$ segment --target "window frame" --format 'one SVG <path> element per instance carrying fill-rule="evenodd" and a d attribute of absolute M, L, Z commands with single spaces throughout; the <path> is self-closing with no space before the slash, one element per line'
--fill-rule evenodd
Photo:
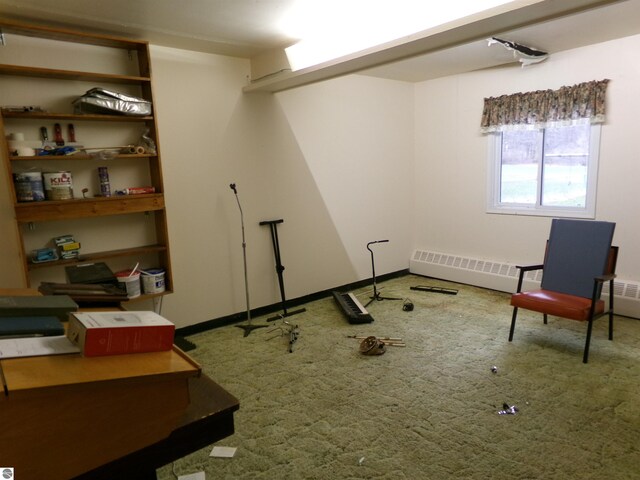
<path fill-rule="evenodd" d="M 568 207 L 516 204 L 508 204 L 500 202 L 502 154 L 502 132 L 496 132 L 489 134 L 488 163 L 487 199 L 486 212 L 492 214 L 521 215 L 577 218 L 594 219 L 596 211 L 596 201 L 600 143 L 601 125 L 597 124 L 590 124 L 590 133 L 589 152 L 585 207 Z M 541 189 L 542 175 L 542 169 L 539 167 L 537 189 Z M 539 160 L 541 165 L 543 160 L 542 156 Z"/>

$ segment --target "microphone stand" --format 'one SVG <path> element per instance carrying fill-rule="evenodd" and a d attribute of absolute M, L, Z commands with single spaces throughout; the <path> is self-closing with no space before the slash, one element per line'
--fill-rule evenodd
<path fill-rule="evenodd" d="M 265 328 L 267 325 L 251 325 L 251 318 L 249 294 L 248 277 L 247 269 L 246 248 L 245 234 L 243 216 L 243 212 L 239 200 L 235 183 L 231 183 L 230 187 L 234 192 L 240 212 L 242 235 L 243 261 L 244 265 L 245 293 L 246 299 L 247 317 L 248 321 L 246 325 L 236 325 L 236 327 L 244 329 L 244 337 L 247 337 L 254 329 Z"/>
<path fill-rule="evenodd" d="M 385 240 L 381 240 L 369 242 L 366 247 L 369 251 L 371 256 L 372 269 L 373 281 L 373 295 L 368 303 L 364 305 L 365 308 L 371 303 L 375 300 L 377 301 L 388 300 L 402 300 L 401 298 L 389 297 L 385 297 L 381 296 L 377 290 L 375 269 L 374 256 L 373 252 L 369 246 L 376 243 L 385 243 L 390 241 L 387 239 Z"/>

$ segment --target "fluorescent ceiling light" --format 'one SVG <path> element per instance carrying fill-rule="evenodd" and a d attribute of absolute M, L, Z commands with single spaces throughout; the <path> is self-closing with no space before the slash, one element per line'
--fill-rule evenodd
<path fill-rule="evenodd" d="M 298 0 L 286 16 L 281 25 L 285 33 L 294 38 L 300 38 L 299 42 L 285 49 L 292 69 L 297 70 L 315 65 L 391 41 L 513 1 L 514 0 L 448 0 L 441 2 L 421 0 Z"/>

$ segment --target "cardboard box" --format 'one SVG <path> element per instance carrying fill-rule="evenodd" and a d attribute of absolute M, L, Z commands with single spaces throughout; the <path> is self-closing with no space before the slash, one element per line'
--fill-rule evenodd
<path fill-rule="evenodd" d="M 171 350 L 173 344 L 175 329 L 175 324 L 153 312 L 147 311 L 123 311 L 121 312 L 107 312 L 73 313 L 70 317 L 67 336 L 71 341 L 79 346 L 82 353 L 86 356 L 99 356 Z"/>

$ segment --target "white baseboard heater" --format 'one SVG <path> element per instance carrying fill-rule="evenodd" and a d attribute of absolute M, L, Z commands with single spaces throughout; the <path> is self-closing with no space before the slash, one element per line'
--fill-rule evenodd
<path fill-rule="evenodd" d="M 512 293 L 516 291 L 519 272 L 515 265 L 490 260 L 467 257 L 453 254 L 416 249 L 411 257 L 409 269 L 411 273 L 451 281 Z M 617 278 L 614 282 L 615 313 L 636 318 L 640 318 L 640 283 Z M 542 270 L 527 272 L 522 289 L 530 289 L 539 287 L 542 275 Z M 605 298 L 609 293 L 608 282 L 602 290 Z"/>

